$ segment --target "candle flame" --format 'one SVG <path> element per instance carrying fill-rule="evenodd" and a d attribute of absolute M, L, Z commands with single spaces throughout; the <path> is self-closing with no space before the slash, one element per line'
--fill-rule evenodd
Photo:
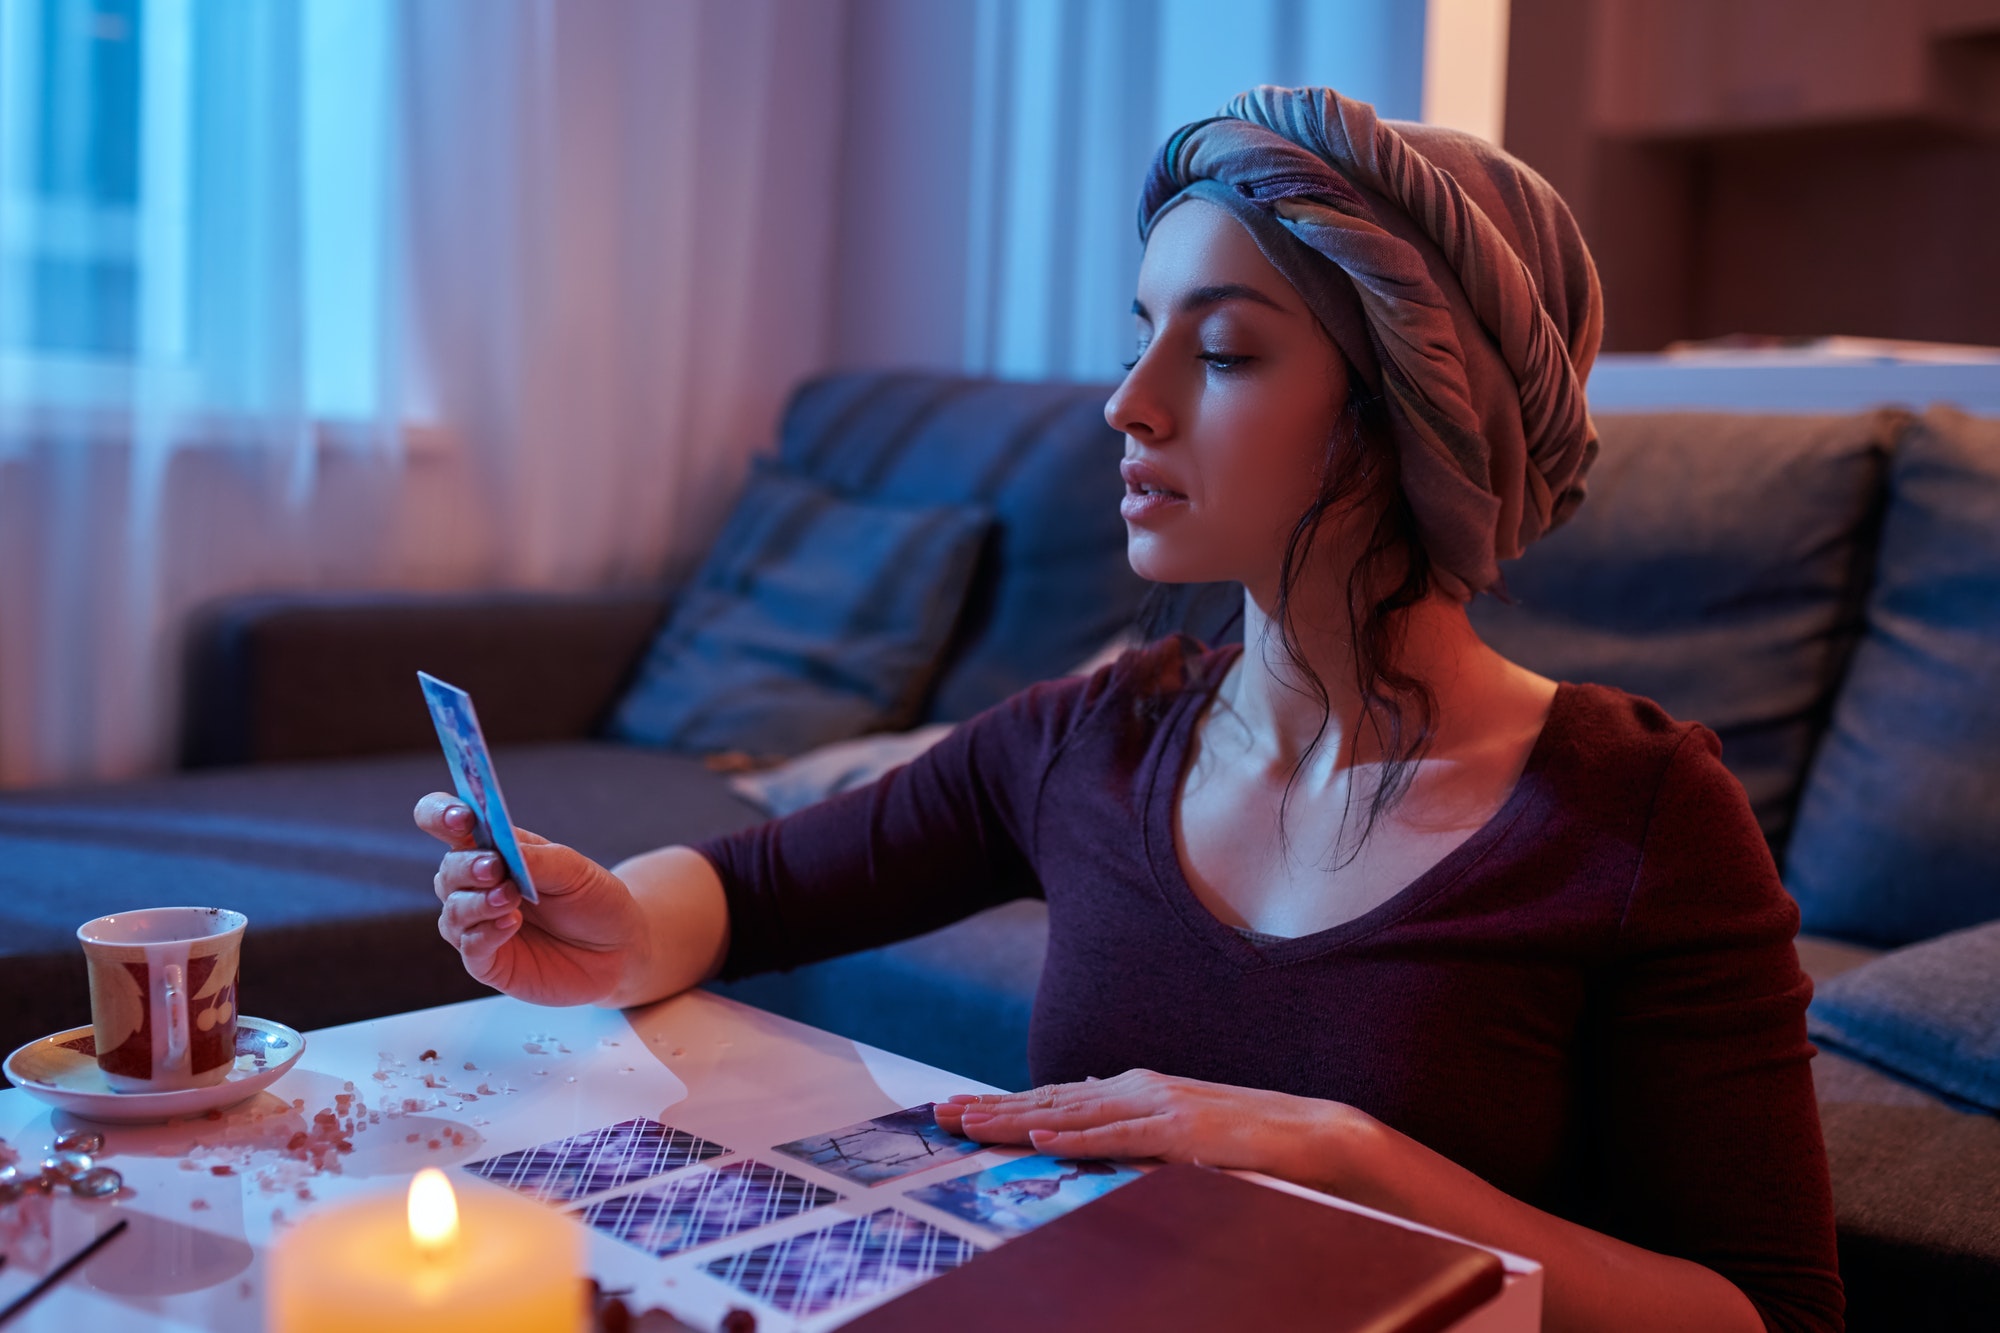
<path fill-rule="evenodd" d="M 410 1185 L 407 1202 L 408 1224 L 412 1239 L 419 1250 L 429 1254 L 437 1253 L 455 1240 L 459 1229 L 458 1210 L 454 1193 L 448 1179 L 442 1171 L 434 1167 L 426 1167 L 417 1173 Z"/>

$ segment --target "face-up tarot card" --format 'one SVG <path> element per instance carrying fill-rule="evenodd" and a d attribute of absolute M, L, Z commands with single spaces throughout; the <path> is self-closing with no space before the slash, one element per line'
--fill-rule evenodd
<path fill-rule="evenodd" d="M 985 1149 L 986 1145 L 951 1134 L 936 1126 L 932 1102 L 815 1136 L 779 1145 L 774 1149 L 855 1183 L 871 1186 Z"/>
<path fill-rule="evenodd" d="M 1134 1167 L 1113 1162 L 1031 1156 L 1008 1162 L 997 1167 L 910 1190 L 907 1196 L 1011 1239 L 1140 1177 L 1144 1173 Z"/>
<path fill-rule="evenodd" d="M 466 1170 L 544 1201 L 564 1202 L 604 1192 L 726 1153 L 726 1147 L 649 1119 L 634 1119 L 579 1135 L 468 1164 Z"/>
<path fill-rule="evenodd" d="M 760 1227 L 839 1200 L 838 1193 L 757 1161 L 741 1160 L 723 1166 L 698 1169 L 645 1189 L 600 1200 L 581 1211 L 582 1219 L 593 1227 L 660 1258 Z"/>
<path fill-rule="evenodd" d="M 459 796 L 473 810 L 476 823 L 474 838 L 478 846 L 498 852 L 524 899 L 533 904 L 539 899 L 526 866 L 493 769 L 491 758 L 468 693 L 421 671 L 417 674 Z"/>
<path fill-rule="evenodd" d="M 705 1263 L 707 1272 L 758 1301 L 798 1317 L 814 1315 L 860 1299 L 918 1283 L 956 1267 L 980 1253 L 974 1244 L 890 1208 L 854 1218 Z"/>

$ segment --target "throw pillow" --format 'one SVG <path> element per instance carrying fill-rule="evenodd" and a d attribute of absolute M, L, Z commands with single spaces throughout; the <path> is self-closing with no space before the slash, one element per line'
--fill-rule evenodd
<path fill-rule="evenodd" d="M 1922 1085 L 1958 1102 L 2000 1113 L 2000 920 L 1891 952 L 1836 977 L 1819 988 L 1809 1010 L 1808 1031 L 1815 1041 Z"/>
<path fill-rule="evenodd" d="M 1125 441 L 1103 418 L 1108 385 L 1004 382 L 907 371 L 842 372 L 806 383 L 793 395 L 780 429 L 780 455 L 786 468 L 844 492 L 911 504 L 978 504 L 992 513 L 995 530 L 920 721 L 962 721 L 1031 684 L 1058 674 L 1131 623 L 1146 587 L 1125 560 L 1126 529 L 1118 508 L 1123 485 L 1117 472 Z"/>
<path fill-rule="evenodd" d="M 772 769 L 732 776 L 729 781 L 730 789 L 775 817 L 787 815 L 835 795 L 874 782 L 894 768 L 915 760 L 955 729 L 956 723 L 933 723 L 911 731 L 874 734 L 836 742 L 814 749 Z"/>
<path fill-rule="evenodd" d="M 903 506 L 845 498 L 818 484 L 766 466 L 755 472 L 704 564 L 681 595 L 614 713 L 610 731 L 618 739 L 687 752 L 739 751 L 759 756 L 788 755 L 868 731 L 906 726 L 915 718 L 959 612 L 991 520 L 981 507 L 966 505 Z"/>
<path fill-rule="evenodd" d="M 1811 768 L 1786 869 L 1786 881 L 1800 905 L 1804 930 L 1891 947 L 2000 917 L 2000 423 L 1936 408 L 1924 416 L 1897 453 L 1866 627 Z"/>
<path fill-rule="evenodd" d="M 906 732 L 877 734 L 832 743 L 800 755 L 774 768 L 733 776 L 728 783 L 733 791 L 774 816 L 784 816 L 840 793 L 871 783 L 896 767 L 912 761 L 938 743 L 955 728 L 953 723 L 935 723 Z M 1110 664 L 1136 645 L 1135 636 L 1123 632 L 1066 674 L 1085 677 Z"/>

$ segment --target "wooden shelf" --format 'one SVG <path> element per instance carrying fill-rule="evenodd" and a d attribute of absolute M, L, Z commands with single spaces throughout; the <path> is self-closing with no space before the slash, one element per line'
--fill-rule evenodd
<path fill-rule="evenodd" d="M 1589 124 L 1600 135 L 1629 140 L 1694 140 L 1787 129 L 1884 123 L 1936 123 L 1974 130 L 2000 129 L 2000 0 L 1724 0 L 1595 0 L 1591 7 Z"/>

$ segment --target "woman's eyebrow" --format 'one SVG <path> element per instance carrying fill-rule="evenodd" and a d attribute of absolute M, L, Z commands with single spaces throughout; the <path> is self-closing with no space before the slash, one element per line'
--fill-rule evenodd
<path fill-rule="evenodd" d="M 1228 283 L 1198 287 L 1184 295 L 1176 304 L 1176 310 L 1183 315 L 1193 313 L 1215 305 L 1234 300 L 1242 300 L 1261 304 L 1283 313 L 1287 313 L 1280 303 L 1254 287 L 1244 284 Z M 1150 323 L 1152 318 L 1143 303 L 1135 299 L 1131 307 L 1134 314 Z"/>

